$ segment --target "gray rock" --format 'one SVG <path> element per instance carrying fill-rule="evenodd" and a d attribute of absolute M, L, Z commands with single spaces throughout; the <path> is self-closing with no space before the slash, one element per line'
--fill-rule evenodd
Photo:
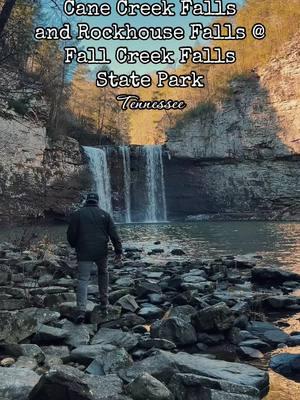
<path fill-rule="evenodd" d="M 27 338 L 31 336 L 36 332 L 37 328 L 37 322 L 26 310 L 14 313 L 8 312 L 0 312 L 0 318 L 1 322 L 0 327 L 0 340 L 4 341 L 7 343 L 18 343 Z"/>
<path fill-rule="evenodd" d="M 150 281 L 144 280 L 146 281 L 141 281 L 137 284 L 136 288 L 136 292 L 138 296 L 139 297 L 143 297 L 149 294 L 154 293 L 161 293 L 161 289 L 159 285 Z"/>
<path fill-rule="evenodd" d="M 165 295 L 157 293 L 151 293 L 147 295 L 148 298 L 151 303 L 156 305 L 161 304 L 165 301 Z"/>
<path fill-rule="evenodd" d="M 36 359 L 26 356 L 22 356 L 20 357 L 19 357 L 15 364 L 11 367 L 14 368 L 27 368 L 25 369 L 35 370 L 38 366 Z"/>
<path fill-rule="evenodd" d="M 66 333 L 65 343 L 73 347 L 78 347 L 82 345 L 86 345 L 89 343 L 90 339 L 90 333 L 89 329 L 86 325 L 80 324 L 82 325 L 77 325 L 67 320 L 63 323 L 62 328 Z"/>
<path fill-rule="evenodd" d="M 182 352 L 175 354 L 159 350 L 156 354 L 141 361 L 136 362 L 133 366 L 121 372 L 122 378 L 129 381 L 139 376 L 142 372 L 146 372 L 165 383 L 169 383 L 170 379 L 178 372 L 199 375 L 217 380 L 221 380 L 228 383 L 247 386 L 259 390 L 261 396 L 265 395 L 268 391 L 269 381 L 268 375 L 266 372 L 245 364 L 228 362 L 222 360 L 210 359 L 206 357 L 198 355 L 192 355 Z"/>
<path fill-rule="evenodd" d="M 162 383 L 158 380 L 147 373 L 143 373 L 131 382 L 126 388 L 126 392 L 135 400 L 173 400 L 174 398 L 172 394 L 168 388 Z"/>
<path fill-rule="evenodd" d="M 213 292 L 216 287 L 216 286 L 214 282 L 207 281 L 205 282 L 200 282 L 190 283 L 186 282 L 181 285 L 183 289 L 188 290 L 196 290 L 201 293 L 209 293 Z"/>
<path fill-rule="evenodd" d="M 7 295 L 9 297 L 0 299 L 0 310 L 12 311 L 17 310 L 24 309 L 26 306 L 26 301 L 25 303 L 24 299 L 20 299 L 12 298 L 11 296 Z"/>
<path fill-rule="evenodd" d="M 143 304 L 142 308 L 139 310 L 138 315 L 146 319 L 147 320 L 156 318 L 160 318 L 163 314 L 163 310 L 159 307 L 151 304 Z"/>
<path fill-rule="evenodd" d="M 67 333 L 65 330 L 46 325 L 41 325 L 38 330 L 33 339 L 34 342 L 37 343 L 57 342 L 61 342 L 62 341 L 67 337 Z"/>
<path fill-rule="evenodd" d="M 28 369 L 22 368 L 0 368 L 0 398 L 4 400 L 27 400 L 29 394 L 33 387 L 37 384 L 39 380 L 39 376 L 34 372 Z"/>
<path fill-rule="evenodd" d="M 58 369 L 50 370 L 49 372 L 42 376 L 38 383 L 33 389 L 29 395 L 28 400 L 36 400 L 47 399 L 64 400 L 68 399 L 73 400 L 93 400 L 95 399 L 88 385 L 78 373 L 66 368 Z"/>
<path fill-rule="evenodd" d="M 281 269 L 272 267 L 254 267 L 251 272 L 252 280 L 252 281 L 267 285 L 274 284 L 278 284 L 282 283 L 286 281 L 295 281 L 299 282 L 300 281 L 300 277 L 298 274 Z"/>
<path fill-rule="evenodd" d="M 129 287 L 134 286 L 134 282 L 135 283 L 133 279 L 129 277 L 122 277 L 118 279 L 117 279 L 115 283 L 116 286 L 119 287 Z"/>
<path fill-rule="evenodd" d="M 189 323 L 177 317 L 174 317 L 161 320 L 151 325 L 151 337 L 156 338 L 165 339 L 174 343 L 179 346 L 183 346 L 193 344 L 197 342 L 197 335 L 195 330 L 193 326 Z"/>
<path fill-rule="evenodd" d="M 106 316 L 104 316 L 100 306 L 95 306 L 91 314 L 91 323 L 96 324 L 102 324 L 117 320 L 121 317 L 122 308 L 117 306 L 109 306 L 108 308 L 108 312 Z"/>
<path fill-rule="evenodd" d="M 94 360 L 101 357 L 104 354 L 109 351 L 115 350 L 117 347 L 113 345 L 109 344 L 99 344 L 95 345 L 84 345 L 72 350 L 70 356 L 71 360 L 82 364 L 87 365 L 91 363 Z"/>
<path fill-rule="evenodd" d="M 122 308 L 123 309 L 130 312 L 135 312 L 139 309 L 139 305 L 136 302 L 134 296 L 127 294 L 119 299 L 116 303 L 116 304 L 121 306 Z"/>
<path fill-rule="evenodd" d="M 238 349 L 238 353 L 242 358 L 247 359 L 261 359 L 264 357 L 263 353 L 256 349 L 250 347 L 244 346 L 240 346 Z"/>
<path fill-rule="evenodd" d="M 268 322 L 264 322 L 256 321 L 249 324 L 248 331 L 265 342 L 269 344 L 274 347 L 277 347 L 279 344 L 286 343 L 289 341 L 290 336 L 274 325 Z"/>
<path fill-rule="evenodd" d="M 124 348 L 115 348 L 108 351 L 105 351 L 92 362 L 87 369 L 87 373 L 88 372 L 94 375 L 107 375 L 117 373 L 117 371 L 121 369 L 130 367 L 133 363 L 133 361 L 131 357 Z"/>
<path fill-rule="evenodd" d="M 127 332 L 117 329 L 101 328 L 96 334 L 92 340 L 91 345 L 100 344 L 109 344 L 114 345 L 119 347 L 123 347 L 127 350 L 130 350 L 136 346 L 138 342 L 138 335 Z"/>
<path fill-rule="evenodd" d="M 191 319 L 192 315 L 196 313 L 196 309 L 193 307 L 189 305 L 185 305 L 181 306 L 173 307 L 168 314 L 168 317 L 177 317 L 189 323 L 191 323 Z"/>
<path fill-rule="evenodd" d="M 230 329 L 233 325 L 234 321 L 233 313 L 225 303 L 218 303 L 218 304 L 208 307 L 196 313 L 192 318 L 192 322 L 195 327 L 197 331 L 202 332 L 214 332 L 213 333 L 226 331 Z"/>
<path fill-rule="evenodd" d="M 250 340 L 245 340 L 240 342 L 239 345 L 242 346 L 251 347 L 251 348 L 259 350 L 263 352 L 267 352 L 271 350 L 271 346 L 267 343 L 263 342 L 262 340 L 256 339 L 248 339 Z"/>
<path fill-rule="evenodd" d="M 143 348 L 148 349 L 155 348 L 165 350 L 172 350 L 176 348 L 176 344 L 168 340 L 159 338 L 151 338 L 149 339 L 141 339 L 139 342 L 139 346 Z"/>
<path fill-rule="evenodd" d="M 229 382 L 222 380 L 218 380 L 207 377 L 190 374 L 181 374 L 179 373 L 174 375 L 170 382 L 169 387 L 175 396 L 176 400 L 201 400 L 205 399 L 212 400 L 255 400 L 260 398 L 259 390 L 255 388 Z"/>
<path fill-rule="evenodd" d="M 270 368 L 271 368 L 276 372 L 285 376 L 289 378 L 293 378 L 293 376 L 297 375 L 298 377 L 300 370 L 300 355 L 298 354 L 294 354 L 282 353 L 284 354 L 280 354 L 272 356 L 270 363 Z"/>
<path fill-rule="evenodd" d="M 114 304 L 117 300 L 126 295 L 130 293 L 131 290 L 132 292 L 132 288 L 127 287 L 129 288 L 124 288 L 117 290 L 115 290 L 109 293 L 109 299 L 110 303 Z"/>

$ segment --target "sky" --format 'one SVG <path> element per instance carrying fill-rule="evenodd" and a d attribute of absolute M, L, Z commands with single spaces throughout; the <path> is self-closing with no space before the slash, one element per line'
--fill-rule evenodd
<path fill-rule="evenodd" d="M 79 42 L 81 48 L 94 47 L 107 47 L 110 60 L 113 62 L 108 67 L 118 74 L 129 73 L 134 69 L 140 74 L 151 73 L 162 69 L 175 68 L 176 64 L 172 65 L 166 64 L 127 64 L 121 64 L 116 61 L 114 56 L 116 48 L 126 46 L 131 50 L 144 50 L 151 51 L 156 50 L 163 46 L 170 50 L 173 50 L 178 56 L 178 47 L 183 46 L 196 46 L 195 42 L 188 39 L 190 30 L 188 25 L 193 22 L 200 22 L 208 26 L 212 21 L 209 17 L 179 16 L 180 4 L 179 0 L 169 0 L 170 3 L 176 4 L 176 16 L 170 17 L 159 17 L 151 16 L 145 17 L 140 15 L 135 17 L 123 16 L 118 15 L 115 10 L 116 0 L 105 0 L 101 1 L 93 0 L 81 0 L 80 3 L 94 3 L 101 4 L 107 2 L 110 4 L 113 11 L 111 15 L 105 17 L 101 16 L 91 17 L 87 16 L 81 17 L 80 22 L 85 22 L 92 26 L 99 27 L 110 26 L 113 22 L 121 26 L 125 23 L 129 23 L 133 26 L 137 27 L 148 26 L 146 27 L 179 26 L 186 29 L 186 38 L 181 41 L 176 40 L 160 41 L 154 41 L 150 40 L 144 41 L 126 41 L 88 40 Z M 130 3 L 155 3 L 160 2 L 159 0 L 129 0 Z M 241 7 L 245 0 L 224 0 L 224 4 L 229 2 L 234 3 Z M 101 65 L 90 65 L 90 68 L 95 72 L 101 69 Z M 76 21 L 73 20 L 72 26 L 76 26 Z M 197 3 L 202 3 L 202 0 L 196 0 Z"/>

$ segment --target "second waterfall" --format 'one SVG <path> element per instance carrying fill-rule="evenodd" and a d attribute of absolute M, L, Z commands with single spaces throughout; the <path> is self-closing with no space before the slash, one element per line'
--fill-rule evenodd
<path fill-rule="evenodd" d="M 113 214 L 115 219 L 119 222 L 146 222 L 151 223 L 167 221 L 167 215 L 162 147 L 157 145 L 151 145 L 147 146 L 102 146 L 101 148 L 91 147 L 83 147 L 88 160 L 93 180 L 93 190 L 97 191 L 100 199 L 100 206 L 107 211 Z"/>

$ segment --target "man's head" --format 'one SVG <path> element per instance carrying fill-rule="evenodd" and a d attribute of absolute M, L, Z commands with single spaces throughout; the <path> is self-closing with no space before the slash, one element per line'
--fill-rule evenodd
<path fill-rule="evenodd" d="M 89 205 L 98 205 L 99 201 L 99 197 L 97 193 L 91 192 L 93 193 L 88 193 L 86 199 L 86 204 Z"/>

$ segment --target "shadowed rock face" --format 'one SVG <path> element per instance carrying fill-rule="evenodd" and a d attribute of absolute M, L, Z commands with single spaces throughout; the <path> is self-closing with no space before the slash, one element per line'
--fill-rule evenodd
<path fill-rule="evenodd" d="M 300 109 L 299 92 L 299 44 L 297 38 L 263 69 L 246 78 L 234 80 L 231 84 L 230 97 L 213 107 L 209 107 L 199 112 L 199 116 L 186 121 L 168 132 L 167 148 L 171 156 L 165 159 L 166 188 L 169 217 L 178 218 L 188 215 L 221 213 L 226 214 L 243 214 L 246 218 L 255 215 L 262 218 L 270 217 L 279 218 L 299 218 L 300 200 L 299 186 L 300 180 L 300 167 L 299 114 Z"/>

